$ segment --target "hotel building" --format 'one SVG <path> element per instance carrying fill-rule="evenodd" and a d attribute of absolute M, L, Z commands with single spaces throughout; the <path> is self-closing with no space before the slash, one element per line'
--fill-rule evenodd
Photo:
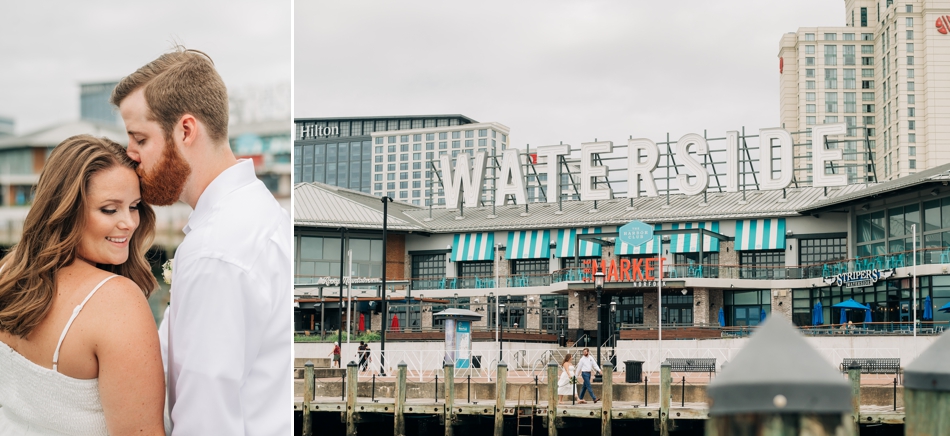
<path fill-rule="evenodd" d="M 787 130 L 802 132 L 819 123 L 847 122 L 848 134 L 844 139 L 824 146 L 843 148 L 846 162 L 843 167 L 853 182 L 894 180 L 927 169 L 950 163 L 950 130 L 945 120 L 950 113 L 950 37 L 949 28 L 950 1 L 894 1 L 846 0 L 844 27 L 803 27 L 781 38 L 779 52 L 781 122 Z M 811 153 L 809 145 L 796 151 L 796 167 L 803 171 L 809 169 L 805 158 Z M 801 142 L 810 141 L 806 132 Z"/>
<path fill-rule="evenodd" d="M 415 205 L 439 204 L 444 202 L 444 193 L 438 188 L 431 190 L 432 166 L 440 156 L 450 155 L 454 159 L 460 154 L 473 155 L 480 150 L 493 157 L 507 148 L 509 143 L 509 128 L 498 123 L 481 123 L 462 115 L 423 115 L 409 116 L 319 118 L 299 118 L 295 120 L 294 161 L 294 183 L 318 182 L 380 196 L 386 196 Z M 494 175 L 491 161 L 488 174 Z"/>

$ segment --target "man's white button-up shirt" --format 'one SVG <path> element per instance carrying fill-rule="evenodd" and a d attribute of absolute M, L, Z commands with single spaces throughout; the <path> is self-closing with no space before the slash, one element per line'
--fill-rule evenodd
<path fill-rule="evenodd" d="M 214 179 L 201 195 L 185 229 L 186 237 L 176 252 L 172 280 L 172 299 L 165 321 L 168 329 L 168 399 L 173 435 L 288 435 L 292 433 L 291 351 L 292 343 L 290 311 L 292 300 L 292 230 L 289 217 L 255 174 L 252 160 L 241 160 Z"/>

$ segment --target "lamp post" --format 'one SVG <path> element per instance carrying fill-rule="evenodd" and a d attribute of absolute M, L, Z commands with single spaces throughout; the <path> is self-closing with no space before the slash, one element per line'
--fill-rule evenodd
<path fill-rule="evenodd" d="M 419 303 L 420 307 L 419 314 L 419 320 L 420 332 L 422 329 L 422 314 L 424 309 L 423 304 L 424 306 L 424 294 L 420 293 L 419 296 Z"/>
<path fill-rule="evenodd" d="M 617 339 L 616 333 L 618 332 L 616 319 L 617 301 L 611 301 L 610 306 L 610 315 L 611 339 L 612 337 L 611 344 L 612 347 L 611 354 L 612 359 L 616 356 L 615 352 L 615 348 Z M 611 362 L 613 365 L 614 363 L 612 360 Z"/>
<path fill-rule="evenodd" d="M 387 236 L 388 214 L 388 204 L 394 200 L 386 195 L 381 198 L 383 205 L 382 257 L 383 261 L 381 279 L 382 298 L 381 300 L 382 304 L 381 309 L 382 317 L 380 355 L 380 376 L 386 376 L 385 355 L 386 333 L 388 317 L 387 304 L 386 272 L 387 260 Z"/>
<path fill-rule="evenodd" d="M 503 332 L 504 326 L 502 323 L 499 333 L 500 337 L 499 344 L 499 357 L 498 362 L 503 362 L 502 348 L 503 350 Z M 500 318 L 501 315 L 505 313 L 505 304 L 501 303 L 503 304 L 498 304 L 498 312 L 496 315 L 496 319 Z"/>
<path fill-rule="evenodd" d="M 458 293 L 455 293 L 454 296 L 454 308 L 458 309 Z"/>
<path fill-rule="evenodd" d="M 602 271 L 597 271 L 594 275 L 594 281 L 596 293 L 596 302 L 597 324 L 596 336 L 597 352 L 597 360 L 598 366 L 601 365 L 601 312 L 602 294 L 605 276 Z M 600 377 L 599 374 L 595 379 L 595 381 L 599 381 Z"/>

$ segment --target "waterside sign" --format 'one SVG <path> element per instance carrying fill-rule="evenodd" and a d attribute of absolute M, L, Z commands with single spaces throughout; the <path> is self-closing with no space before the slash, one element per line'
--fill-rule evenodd
<path fill-rule="evenodd" d="M 470 159 L 467 154 L 459 154 L 454 163 L 449 155 L 439 156 L 441 179 L 445 194 L 445 208 L 456 209 L 464 205 L 477 206 L 486 181 L 487 152 L 478 152 Z M 759 130 L 760 155 L 757 178 L 761 190 L 778 190 L 788 187 L 793 181 L 794 142 L 791 134 L 783 128 L 771 128 Z M 711 152 L 707 139 L 702 135 L 691 133 L 681 137 L 672 147 L 672 156 L 682 169 L 675 178 L 680 192 L 687 195 L 700 195 L 709 187 L 710 173 L 705 163 Z M 641 138 L 627 140 L 626 197 L 631 198 L 659 196 L 654 173 L 660 162 L 660 150 L 654 141 Z M 579 196 L 582 201 L 613 199 L 613 193 L 609 183 L 602 183 L 608 176 L 608 166 L 599 164 L 596 157 L 614 153 L 614 143 L 610 141 L 581 143 L 579 169 Z M 495 206 L 505 206 L 513 197 L 516 204 L 527 204 L 526 178 L 523 171 L 524 163 L 519 149 L 510 148 L 503 151 L 494 198 Z M 545 192 L 548 203 L 556 203 L 560 197 L 562 160 L 573 153 L 569 144 L 539 146 L 529 159 L 542 161 L 537 172 L 546 174 Z M 726 171 L 724 175 L 717 175 L 717 179 L 724 179 L 724 192 L 738 192 L 740 188 L 740 135 L 738 131 L 727 131 L 726 136 Z M 838 148 L 813 147 L 811 161 L 812 168 L 824 168 L 843 159 L 843 150 Z M 846 123 L 835 123 L 811 126 L 812 142 L 824 144 L 827 137 L 847 134 Z M 847 186 L 847 175 L 843 172 L 828 174 L 823 171 L 812 171 L 812 186 L 819 187 Z"/>
<path fill-rule="evenodd" d="M 847 288 L 873 286 L 877 281 L 886 279 L 890 277 L 894 274 L 894 269 L 890 269 L 880 270 L 875 269 L 842 273 L 835 276 L 827 277 L 823 277 L 823 282 L 828 285 L 839 286 L 843 286 Z"/>

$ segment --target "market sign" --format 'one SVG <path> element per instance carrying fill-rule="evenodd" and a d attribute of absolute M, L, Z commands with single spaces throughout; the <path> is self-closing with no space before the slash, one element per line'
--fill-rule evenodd
<path fill-rule="evenodd" d="M 842 273 L 837 275 L 823 278 L 823 282 L 828 285 L 837 286 L 842 286 L 849 288 L 871 286 L 880 280 L 886 279 L 890 277 L 894 274 L 894 269 L 886 269 L 882 270 L 875 269 L 871 270 L 866 270 Z"/>
<path fill-rule="evenodd" d="M 600 261 L 592 259 L 582 261 L 583 282 L 593 282 L 593 274 L 599 270 L 604 273 L 605 282 L 624 282 L 633 287 L 656 287 L 662 279 L 660 270 L 662 258 L 657 257 L 652 258 L 635 258 L 631 259 L 625 258 L 620 259 L 619 263 L 614 259 Z"/>
<path fill-rule="evenodd" d="M 620 241 L 634 247 L 650 241 L 654 235 L 654 227 L 641 221 L 636 220 L 620 227 L 618 231 Z"/>

